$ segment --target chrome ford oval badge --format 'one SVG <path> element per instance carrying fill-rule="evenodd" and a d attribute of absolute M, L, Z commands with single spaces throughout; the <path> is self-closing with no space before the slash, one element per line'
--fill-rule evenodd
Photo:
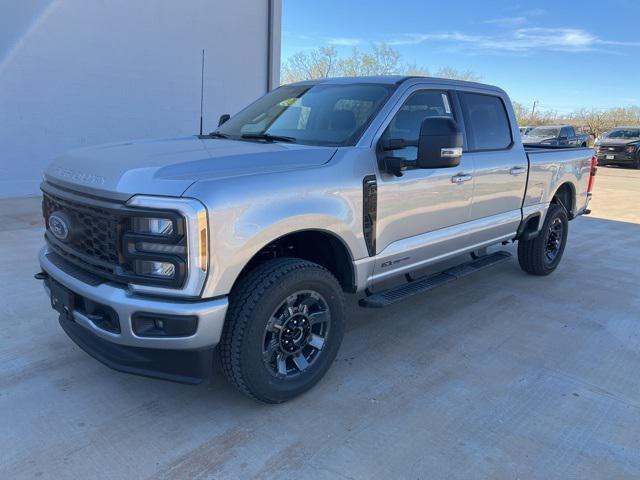
<path fill-rule="evenodd" d="M 64 241 L 68 241 L 70 234 L 70 222 L 68 218 L 63 213 L 55 212 L 49 216 L 48 223 L 49 229 L 54 236 L 59 240 Z"/>

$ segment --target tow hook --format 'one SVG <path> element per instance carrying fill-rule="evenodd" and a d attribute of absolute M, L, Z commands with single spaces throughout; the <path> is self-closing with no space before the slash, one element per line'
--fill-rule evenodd
<path fill-rule="evenodd" d="M 42 271 L 35 274 L 34 277 L 37 280 L 45 280 L 49 278 L 49 274 L 47 272 L 43 271 Z"/>

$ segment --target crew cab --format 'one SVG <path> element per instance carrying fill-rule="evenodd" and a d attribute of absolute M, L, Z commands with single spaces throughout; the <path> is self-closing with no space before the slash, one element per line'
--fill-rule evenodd
<path fill-rule="evenodd" d="M 307 81 L 279 87 L 230 118 L 225 114 L 214 133 L 179 138 L 123 142 L 74 150 L 57 158 L 45 171 L 42 185 L 46 243 L 39 255 L 41 278 L 64 331 L 84 350 L 107 365 L 120 371 L 194 384 L 210 376 L 215 353 L 228 380 L 246 395 L 268 403 L 283 402 L 311 388 L 325 373 L 338 353 L 345 327 L 344 293 L 358 293 L 362 308 L 383 308 L 509 259 L 511 253 L 487 248 L 516 241 L 520 267 L 529 274 L 545 276 L 557 269 L 568 238 L 568 221 L 588 211 L 596 164 L 590 148 L 523 148 L 511 102 L 503 89 L 477 83 L 419 77 L 385 76 Z"/>
<path fill-rule="evenodd" d="M 629 166 L 633 168 L 640 169 L 640 126 L 626 126 L 615 128 L 605 133 L 598 139 L 597 146 L 597 156 L 599 165 L 610 165 Z"/>
<path fill-rule="evenodd" d="M 522 140 L 525 145 L 537 145 L 535 144 L 568 147 L 587 147 L 589 142 L 589 134 L 577 134 L 573 126 L 569 125 L 546 125 L 533 128 L 523 135 Z"/>

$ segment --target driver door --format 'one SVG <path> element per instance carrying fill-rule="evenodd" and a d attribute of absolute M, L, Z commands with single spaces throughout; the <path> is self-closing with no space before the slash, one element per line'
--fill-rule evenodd
<path fill-rule="evenodd" d="M 408 168 L 400 178 L 381 170 L 378 176 L 376 254 L 373 282 L 426 265 L 457 249 L 466 247 L 469 241 L 463 229 L 469 219 L 473 193 L 473 158 L 463 156 L 457 167 L 428 169 Z M 445 90 L 414 88 L 405 95 L 402 102 L 384 128 L 378 142 L 390 139 L 400 139 L 411 142 L 417 142 L 423 120 L 430 116 L 449 116 L 461 124 L 461 115 L 457 106 L 457 98 Z M 417 160 L 417 147 L 405 147 L 385 154 L 410 160 Z"/>

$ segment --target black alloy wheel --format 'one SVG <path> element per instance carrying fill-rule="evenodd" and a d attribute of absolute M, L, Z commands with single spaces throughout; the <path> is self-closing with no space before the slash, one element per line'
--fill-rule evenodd
<path fill-rule="evenodd" d="M 545 258 L 546 265 L 552 265 L 560 252 L 564 233 L 564 227 L 561 218 L 555 217 L 550 224 L 546 233 Z"/>
<path fill-rule="evenodd" d="M 318 360 L 324 346 L 331 324 L 331 314 L 327 303 L 319 292 L 308 290 L 295 292 L 278 306 L 271 316 L 265 328 L 263 346 L 263 359 L 268 372 L 279 378 L 292 378 L 307 370 Z"/>

